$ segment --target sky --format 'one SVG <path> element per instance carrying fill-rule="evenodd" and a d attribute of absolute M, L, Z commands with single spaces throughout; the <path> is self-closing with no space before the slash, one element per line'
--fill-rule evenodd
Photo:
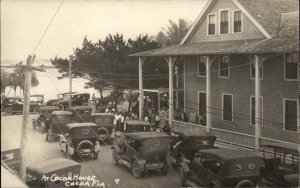
<path fill-rule="evenodd" d="M 49 28 L 45 36 L 38 47 L 35 53 L 38 59 L 50 59 L 56 56 L 63 57 L 67 57 L 72 54 L 74 49 L 81 45 L 85 36 L 94 42 L 104 38 L 109 34 L 122 33 L 126 39 L 135 37 L 140 34 L 156 35 L 163 28 L 168 26 L 168 20 L 176 21 L 181 17 L 193 23 L 200 13 L 207 0 L 184 0 L 170 1 L 150 0 L 146 1 L 138 0 L 117 1 L 77 0 L 65 0 Z M 10 59 L 25 59 L 33 50 L 37 44 L 50 21 L 60 5 L 61 1 L 55 0 L 1 0 L 1 60 Z"/>
<path fill-rule="evenodd" d="M 75 47 L 80 47 L 85 36 L 94 42 L 102 40 L 109 34 L 122 33 L 125 39 L 134 38 L 140 34 L 147 34 L 154 37 L 161 30 L 169 25 L 169 20 L 176 21 L 181 18 L 193 23 L 200 13 L 207 1 L 203 0 L 149 0 L 145 1 L 139 0 L 121 0 L 117 1 L 111 0 L 102 1 L 96 0 L 64 0 L 62 5 L 35 52 L 36 59 L 33 65 L 35 66 L 49 63 L 49 59 L 53 59 L 56 56 L 65 58 L 72 54 Z M 22 60 L 24 64 L 28 55 L 33 53 L 34 50 L 62 1 L 60 0 L 1 0 L 1 64 L 15 64 Z M 40 85 L 31 89 L 31 94 L 45 94 L 46 100 L 56 97 L 57 93 L 67 92 L 69 83 L 68 79 L 64 79 L 58 80 L 59 73 L 52 69 L 45 73 L 41 72 L 36 72 Z M 73 91 L 95 93 L 97 98 L 100 94 L 94 89 L 84 90 L 85 79 L 74 79 L 73 84 Z M 6 94 L 12 96 L 14 95 L 14 91 L 7 89 Z M 20 91 L 17 91 L 17 95 L 20 95 Z"/>

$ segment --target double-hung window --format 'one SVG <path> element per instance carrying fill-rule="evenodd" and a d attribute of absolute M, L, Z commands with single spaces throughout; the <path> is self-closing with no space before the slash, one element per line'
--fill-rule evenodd
<path fill-rule="evenodd" d="M 299 123 L 298 117 L 299 109 L 299 104 L 298 100 L 294 99 L 296 100 L 288 99 L 284 99 L 284 130 L 292 131 L 297 132 L 297 127 Z"/>
<path fill-rule="evenodd" d="M 263 99 L 264 98 L 260 97 L 260 118 L 261 118 L 260 120 L 255 118 L 255 113 L 256 115 L 255 109 L 256 109 L 255 105 L 256 103 L 255 98 L 256 97 L 252 96 L 250 98 L 250 111 L 251 111 L 250 113 L 251 125 L 256 125 L 254 124 L 258 121 L 261 126 L 263 126 Z"/>
<path fill-rule="evenodd" d="M 229 11 L 227 10 L 222 10 L 224 11 L 220 11 L 220 34 L 225 34 L 229 33 Z"/>
<path fill-rule="evenodd" d="M 298 79 L 298 74 L 299 74 L 298 70 L 299 66 L 298 63 L 299 59 L 298 58 L 298 54 L 296 53 L 288 53 L 287 55 L 286 53 L 285 62 L 285 70 L 284 68 L 285 72 L 285 79 L 291 80 L 295 80 Z"/>
<path fill-rule="evenodd" d="M 222 97 L 223 107 L 222 105 L 223 116 L 223 120 L 226 121 L 233 121 L 233 95 L 231 94 L 223 94 Z"/>
<path fill-rule="evenodd" d="M 230 56 L 228 55 L 222 55 L 220 56 L 219 69 L 219 76 L 222 77 L 229 78 L 230 74 Z"/>
<path fill-rule="evenodd" d="M 206 58 L 205 56 L 202 56 L 198 57 L 198 76 L 201 77 L 205 77 L 206 75 Z"/>
<path fill-rule="evenodd" d="M 233 32 L 235 33 L 242 32 L 242 12 L 240 11 L 234 11 L 233 14 L 233 18 L 234 16 L 233 21 L 234 21 L 233 24 Z"/>
<path fill-rule="evenodd" d="M 216 16 L 215 14 L 211 14 L 209 15 L 208 16 L 208 35 L 212 35 L 216 34 Z"/>

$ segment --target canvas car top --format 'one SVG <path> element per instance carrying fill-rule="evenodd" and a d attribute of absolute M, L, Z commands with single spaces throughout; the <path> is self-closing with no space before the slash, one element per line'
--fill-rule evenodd
<path fill-rule="evenodd" d="M 44 106 L 40 108 L 42 109 L 40 110 L 58 110 L 59 112 L 60 108 L 56 106 Z"/>
<path fill-rule="evenodd" d="M 54 111 L 53 110 L 52 115 L 72 115 L 72 113 L 68 111 Z"/>
<path fill-rule="evenodd" d="M 181 136 L 185 139 L 190 137 L 194 137 L 201 138 L 199 137 L 208 138 L 212 138 L 216 139 L 216 137 L 212 134 L 204 131 L 202 132 L 198 132 L 190 131 L 174 129 L 172 132 Z"/>
<path fill-rule="evenodd" d="M 45 95 L 41 94 L 33 94 L 35 95 L 30 95 L 30 97 L 43 97 Z"/>
<path fill-rule="evenodd" d="M 142 140 L 152 138 L 169 138 L 170 136 L 164 133 L 160 132 L 136 132 L 134 133 L 123 133 L 126 135 L 134 139 L 138 140 Z"/>
<path fill-rule="evenodd" d="M 21 97 L 4 97 L 6 98 L 2 98 L 5 99 L 24 99 Z"/>
<path fill-rule="evenodd" d="M 71 106 L 73 107 L 69 107 L 65 110 L 75 111 L 73 110 L 91 110 L 94 108 L 87 106 Z"/>
<path fill-rule="evenodd" d="M 124 122 L 129 125 L 144 125 L 142 126 L 147 125 L 151 125 L 149 122 L 136 120 L 131 120 Z"/>
<path fill-rule="evenodd" d="M 260 156 L 252 152 L 243 150 L 232 149 L 228 149 L 222 148 L 224 149 L 206 149 L 200 150 L 200 153 L 213 155 L 218 158 L 218 159 L 222 161 L 226 161 L 232 159 L 249 158 L 260 158 Z"/>
<path fill-rule="evenodd" d="M 83 123 L 70 123 L 66 124 L 66 128 L 70 129 L 78 127 L 99 127 L 94 123 L 85 122 Z"/>
<path fill-rule="evenodd" d="M 70 167 L 73 167 L 80 166 L 80 164 L 72 160 L 67 159 L 63 158 L 54 158 L 56 159 L 51 159 L 37 163 L 36 163 L 33 165 L 27 167 L 27 172 L 32 175 L 40 176 L 54 172 L 58 170 Z"/>
<path fill-rule="evenodd" d="M 95 113 L 93 114 L 91 115 L 93 116 L 115 116 L 111 113 Z"/>
<path fill-rule="evenodd" d="M 299 153 L 298 150 L 298 146 L 286 143 L 271 143 L 267 144 L 261 145 L 261 147 L 270 148 L 272 148 L 276 150 L 280 150 L 285 152 L 286 153 Z"/>

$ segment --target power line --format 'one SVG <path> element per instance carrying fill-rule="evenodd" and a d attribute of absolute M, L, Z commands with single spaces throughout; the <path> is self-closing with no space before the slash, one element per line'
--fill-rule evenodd
<path fill-rule="evenodd" d="M 62 0 L 55 13 L 51 19 L 43 34 L 42 35 L 34 49 L 33 48 L 32 54 L 34 54 L 36 50 L 39 46 L 46 34 L 51 25 L 54 20 L 54 19 L 62 6 L 64 2 L 64 0 Z"/>

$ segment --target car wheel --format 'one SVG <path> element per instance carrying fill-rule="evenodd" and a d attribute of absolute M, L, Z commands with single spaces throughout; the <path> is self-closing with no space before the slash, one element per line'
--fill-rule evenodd
<path fill-rule="evenodd" d="M 161 172 L 163 175 L 167 175 L 169 170 L 168 164 L 167 163 L 163 165 L 165 166 L 162 168 L 161 167 Z"/>
<path fill-rule="evenodd" d="M 12 115 L 13 113 L 12 108 L 5 108 L 5 110 L 4 110 L 6 115 Z"/>
<path fill-rule="evenodd" d="M 186 182 L 186 174 L 183 168 L 181 167 L 179 168 L 180 182 L 181 186 L 185 186 Z"/>
<path fill-rule="evenodd" d="M 97 132 L 98 138 L 102 141 L 107 140 L 109 137 L 109 133 L 108 129 L 104 127 L 99 127 L 101 128 L 98 128 Z"/>
<path fill-rule="evenodd" d="M 33 113 L 39 113 L 40 109 L 40 106 L 36 106 L 33 111 L 35 112 Z"/>
<path fill-rule="evenodd" d="M 113 151 L 112 156 L 112 160 L 114 165 L 118 165 L 118 159 L 115 153 L 115 151 Z"/>
<path fill-rule="evenodd" d="M 252 181 L 248 180 L 243 180 L 239 182 L 235 187 L 235 188 L 246 187 L 255 187 L 254 183 Z"/>
<path fill-rule="evenodd" d="M 134 177 L 136 178 L 140 178 L 140 177 L 142 173 L 140 169 L 137 161 L 135 159 L 131 164 L 131 169 Z"/>
<path fill-rule="evenodd" d="M 78 152 L 81 157 L 86 158 L 90 156 L 93 152 L 94 150 L 94 146 L 92 142 L 87 140 L 84 140 L 82 141 L 78 144 L 77 149 Z"/>

